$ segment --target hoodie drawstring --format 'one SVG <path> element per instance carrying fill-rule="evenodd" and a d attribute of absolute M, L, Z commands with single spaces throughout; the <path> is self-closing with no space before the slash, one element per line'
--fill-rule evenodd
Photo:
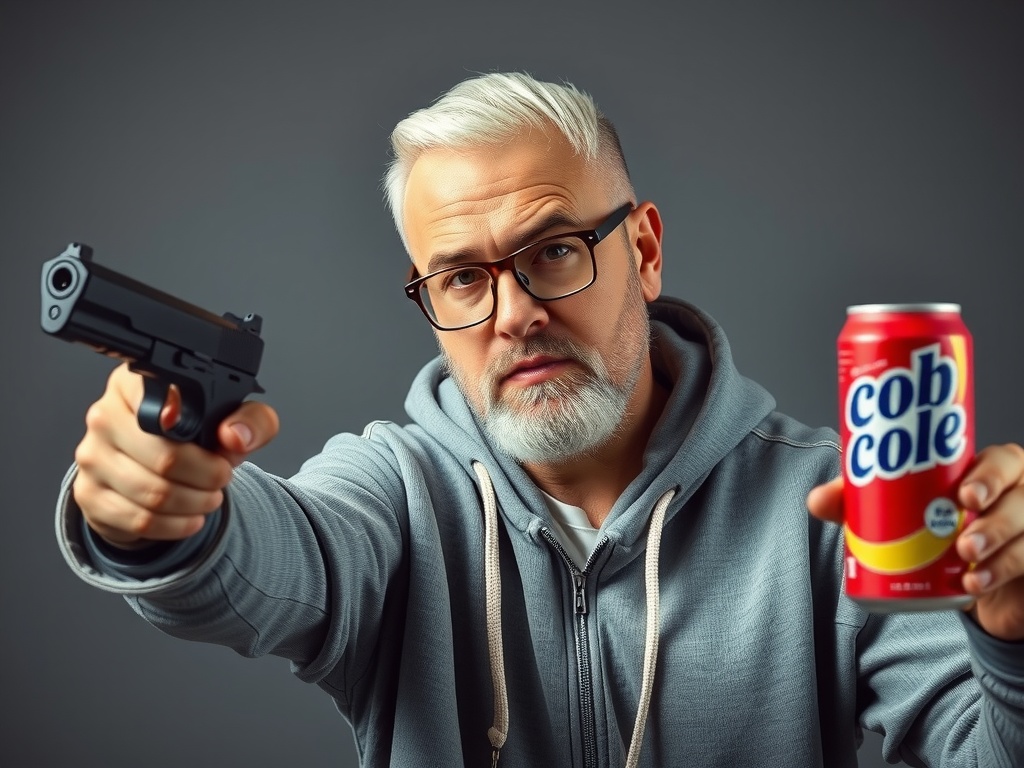
<path fill-rule="evenodd" d="M 638 764 L 654 682 L 660 631 L 660 607 L 659 562 L 661 535 L 667 509 L 675 493 L 674 489 L 670 490 L 661 496 L 653 510 L 649 527 L 645 557 L 645 587 L 647 608 L 643 673 L 638 709 L 625 768 L 635 768 Z"/>
<path fill-rule="evenodd" d="M 484 566 L 485 584 L 486 628 L 494 701 L 494 723 L 488 731 L 488 737 L 493 749 L 491 767 L 496 768 L 500 753 L 508 734 L 509 715 L 504 664 L 501 619 L 501 590 L 499 562 L 497 503 L 492 483 L 485 467 L 480 462 L 474 462 L 473 467 L 479 481 L 484 508 L 485 528 L 485 562 Z"/>
<path fill-rule="evenodd" d="M 487 733 L 493 749 L 491 767 L 496 768 L 501 751 L 508 735 L 509 715 L 504 663 L 501 622 L 501 591 L 498 540 L 497 501 L 489 474 L 482 463 L 474 462 L 473 467 L 480 484 L 485 519 L 484 564 L 486 619 L 486 627 L 494 700 L 494 721 Z M 649 526 L 645 559 L 646 625 L 642 682 L 638 708 L 625 768 L 636 768 L 639 759 L 654 682 L 659 639 L 660 615 L 659 562 L 661 535 L 668 506 L 676 492 L 670 489 L 660 497 L 653 510 Z"/>

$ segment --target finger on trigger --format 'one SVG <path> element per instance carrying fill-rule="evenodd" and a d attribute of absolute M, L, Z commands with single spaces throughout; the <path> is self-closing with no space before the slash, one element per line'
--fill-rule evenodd
<path fill-rule="evenodd" d="M 181 398 L 180 391 L 176 384 L 170 384 L 167 390 L 167 397 L 160 414 L 160 426 L 166 432 L 172 429 L 178 422 L 181 416 Z"/>

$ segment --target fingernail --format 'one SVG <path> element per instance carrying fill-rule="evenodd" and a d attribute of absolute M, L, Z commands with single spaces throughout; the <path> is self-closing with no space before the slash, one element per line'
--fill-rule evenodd
<path fill-rule="evenodd" d="M 975 481 L 965 486 L 964 490 L 970 492 L 977 500 L 979 507 L 984 507 L 988 497 L 988 489 L 983 483 Z"/>
<path fill-rule="evenodd" d="M 243 423 L 236 423 L 231 425 L 231 428 L 239 438 L 241 440 L 244 447 L 248 447 L 250 444 L 253 438 L 252 432 L 248 426 Z"/>
<path fill-rule="evenodd" d="M 979 590 L 983 590 L 987 588 L 992 581 L 992 573 L 988 570 L 982 569 L 980 570 L 976 570 L 972 572 Z"/>
<path fill-rule="evenodd" d="M 979 561 L 982 559 L 985 552 L 986 542 L 985 536 L 980 533 L 973 533 L 965 537 L 970 550 L 974 553 L 974 560 Z"/>

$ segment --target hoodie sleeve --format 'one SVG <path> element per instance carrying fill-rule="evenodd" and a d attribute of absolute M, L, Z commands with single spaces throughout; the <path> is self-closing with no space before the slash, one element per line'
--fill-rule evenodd
<path fill-rule="evenodd" d="M 1014 768 L 1024 765 L 1024 651 L 1024 644 L 1002 642 L 985 634 L 971 619 L 952 611 L 921 614 L 870 615 L 858 637 L 858 706 L 862 726 L 883 735 L 882 755 L 889 762 L 900 760 L 915 766 L 957 766 L 987 768 Z"/>
<path fill-rule="evenodd" d="M 124 595 L 137 613 L 161 630 L 176 637 L 228 646 L 244 656 L 276 655 L 289 659 L 298 678 L 324 685 L 344 701 L 356 670 L 364 670 L 375 649 L 385 600 L 400 586 L 407 533 L 407 498 L 394 454 L 378 443 L 352 435 L 339 435 L 329 441 L 322 453 L 306 462 L 295 476 L 287 480 L 268 474 L 248 462 L 236 469 L 214 531 L 206 535 L 204 545 L 184 557 L 174 550 L 160 552 L 161 567 L 140 570 L 137 575 L 93 561 L 79 512 L 69 497 L 71 471 L 66 479 L 58 507 L 57 532 L 63 554 L 75 573 L 93 586 Z"/>

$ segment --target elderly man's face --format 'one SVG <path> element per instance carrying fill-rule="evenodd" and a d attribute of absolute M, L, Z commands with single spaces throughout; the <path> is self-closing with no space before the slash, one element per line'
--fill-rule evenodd
<path fill-rule="evenodd" d="M 656 297 L 661 283 L 640 267 L 641 255 L 626 243 L 636 237 L 636 216 L 632 216 L 596 247 L 597 281 L 580 294 L 549 302 L 535 300 L 519 287 L 510 271 L 503 272 L 498 280 L 496 313 L 487 321 L 471 328 L 437 333 L 439 344 L 464 395 L 498 443 L 516 458 L 525 461 L 550 461 L 584 452 L 606 440 L 628 409 L 643 405 L 632 402 L 639 377 L 649 371 L 648 328 L 645 301 Z M 612 198 L 610 180 L 596 177 L 597 171 L 576 155 L 561 135 L 538 132 L 498 147 L 456 152 L 437 150 L 423 154 L 414 164 L 407 185 L 404 213 L 406 233 L 418 272 L 427 275 L 432 255 L 459 253 L 468 261 L 494 261 L 541 237 L 594 227 L 626 200 Z M 537 227 L 556 214 L 569 222 L 544 229 Z M 540 427 L 540 438 L 529 437 L 530 426 Z M 526 434 L 526 448 L 518 444 Z"/>

